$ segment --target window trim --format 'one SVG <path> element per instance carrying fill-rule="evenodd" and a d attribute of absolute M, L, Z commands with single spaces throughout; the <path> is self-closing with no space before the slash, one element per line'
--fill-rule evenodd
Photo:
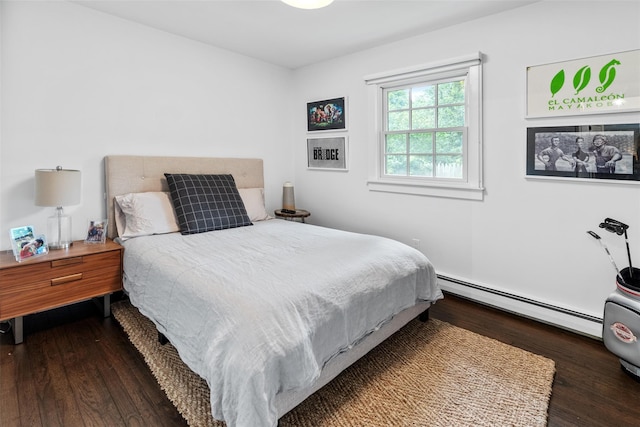
<path fill-rule="evenodd" d="M 370 140 L 375 140 L 375 154 L 370 161 L 369 178 L 367 182 L 370 191 L 376 191 L 467 199 L 472 200 L 483 200 L 484 192 L 482 174 L 482 53 L 476 53 L 448 60 L 365 76 L 364 80 L 368 87 L 370 113 L 374 120 L 374 125 L 371 129 Z M 408 85 L 430 79 L 436 80 L 465 75 L 468 83 L 465 87 L 466 92 L 467 135 L 464 180 L 431 179 L 419 179 L 401 176 L 395 177 L 384 175 L 384 149 L 382 141 L 384 133 L 382 113 L 385 109 L 383 102 L 383 89 L 401 85 Z"/>

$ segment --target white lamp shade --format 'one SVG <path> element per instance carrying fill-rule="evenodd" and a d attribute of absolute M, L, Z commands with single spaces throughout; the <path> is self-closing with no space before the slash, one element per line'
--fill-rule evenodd
<path fill-rule="evenodd" d="M 35 172 L 35 204 L 38 206 L 59 207 L 79 204 L 81 200 L 81 172 L 78 170 L 66 170 L 59 167 L 56 169 L 37 169 Z"/>

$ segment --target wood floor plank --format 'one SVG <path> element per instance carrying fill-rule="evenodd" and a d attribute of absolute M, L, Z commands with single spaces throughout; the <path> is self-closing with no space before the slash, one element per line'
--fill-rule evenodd
<path fill-rule="evenodd" d="M 105 369 L 104 367 L 100 369 L 99 373 L 112 400 L 124 424 L 128 426 L 145 426 L 153 422 L 153 418 L 149 418 L 145 421 L 144 415 L 150 416 L 149 410 L 144 414 L 140 411 L 146 409 L 146 405 L 144 405 L 144 400 L 139 399 L 135 394 L 138 388 L 130 381 L 128 381 L 119 374 L 122 370 L 120 366 L 111 363 L 114 359 L 110 356 L 111 352 L 109 350 L 102 352 L 101 356 L 110 366 Z M 98 346 L 103 350 L 104 346 Z"/>
<path fill-rule="evenodd" d="M 89 326 L 90 322 L 84 321 L 73 322 L 72 328 L 57 328 L 58 336 L 57 342 L 69 383 L 81 412 L 84 425 L 91 426 L 104 426 L 123 425 L 122 419 L 111 396 L 108 391 L 100 373 L 101 361 L 94 350 L 96 345 L 95 339 Z"/>
<path fill-rule="evenodd" d="M 121 376 L 127 380 L 131 380 L 138 388 L 130 389 L 129 393 L 136 399 L 140 400 L 144 406 L 138 408 L 145 416 L 145 420 L 153 420 L 156 426 L 187 426 L 186 422 L 173 405 L 157 383 L 155 378 L 146 364 L 143 357 L 131 343 L 119 324 L 113 318 L 105 319 L 103 327 L 111 333 L 109 343 L 113 346 L 111 356 L 118 355 L 122 361 L 118 366 L 127 368 Z"/>
<path fill-rule="evenodd" d="M 105 319 L 104 321 L 93 325 L 100 337 L 98 346 L 104 359 L 110 370 L 104 373 L 105 382 L 127 426 L 175 426 L 186 425 L 183 419 L 159 387 L 138 351 L 132 346 L 117 323 L 112 319 Z"/>
<path fill-rule="evenodd" d="M 45 364 L 47 371 L 47 386 L 40 395 L 40 402 L 47 410 L 41 412 L 41 417 L 47 423 L 57 420 L 60 426 L 84 426 L 82 408 L 80 408 L 74 394 L 73 384 L 70 380 L 62 355 L 59 352 L 59 339 L 65 335 L 64 330 L 59 328 L 53 328 L 49 331 L 44 331 L 37 334 L 39 336 L 46 337 L 45 358 Z"/>
<path fill-rule="evenodd" d="M 59 327 L 53 327 L 29 335 L 29 345 L 25 346 L 29 352 L 30 367 L 33 371 L 36 398 L 40 409 L 40 416 L 44 426 L 84 426 L 79 406 L 75 396 L 73 387 L 69 379 L 65 368 L 63 356 L 58 345 L 58 341 L 62 335 Z M 43 313 L 46 324 L 54 325 L 47 313 Z"/>
<path fill-rule="evenodd" d="M 17 389 L 15 385 L 18 381 L 16 374 L 18 370 L 16 366 L 16 357 L 14 354 L 14 349 L 9 346 L 2 351 L 7 352 L 6 357 L 0 358 L 0 402 L 2 402 L 2 412 L 5 412 L 2 418 L 6 420 L 7 425 L 21 426 Z M 0 421 L 0 425 L 3 425 Z"/>
<path fill-rule="evenodd" d="M 33 397 L 37 395 L 34 378 L 35 370 L 30 367 L 32 363 L 29 350 L 23 346 L 19 345 L 13 348 L 12 353 L 15 364 L 15 374 L 13 386 L 16 390 L 18 405 L 17 409 L 20 414 L 20 424 L 15 425 L 30 426 L 35 426 L 42 425 L 42 421 L 38 401 Z"/>

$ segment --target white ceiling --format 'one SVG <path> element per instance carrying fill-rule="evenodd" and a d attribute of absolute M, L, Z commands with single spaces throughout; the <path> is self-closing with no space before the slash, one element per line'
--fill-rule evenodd
<path fill-rule="evenodd" d="M 327 7 L 315 10 L 304 10 L 292 8 L 278 0 L 74 0 L 75 3 L 119 17 L 288 68 L 293 69 L 394 41 L 530 4 L 541 0 L 337 0 Z"/>

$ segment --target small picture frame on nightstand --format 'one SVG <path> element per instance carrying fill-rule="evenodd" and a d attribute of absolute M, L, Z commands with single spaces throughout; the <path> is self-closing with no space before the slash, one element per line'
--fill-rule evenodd
<path fill-rule="evenodd" d="M 10 232 L 12 248 L 16 261 L 20 262 L 27 259 L 41 255 L 47 254 L 49 252 L 47 240 L 45 235 L 35 235 L 33 226 L 24 226 L 10 229 Z"/>
<path fill-rule="evenodd" d="M 88 221 L 87 234 L 85 239 L 85 243 L 99 243 L 104 244 L 106 240 L 107 232 L 107 219 L 93 219 Z"/>

